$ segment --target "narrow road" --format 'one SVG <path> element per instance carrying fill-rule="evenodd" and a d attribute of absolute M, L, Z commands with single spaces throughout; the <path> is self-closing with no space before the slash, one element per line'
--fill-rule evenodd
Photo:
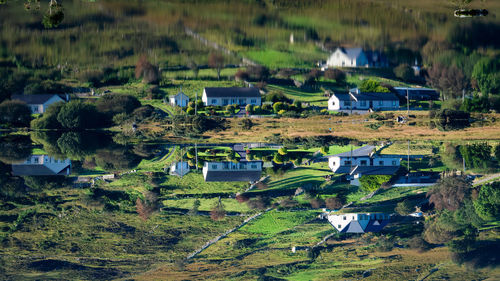
<path fill-rule="evenodd" d="M 473 181 L 473 185 L 480 185 L 487 182 L 491 180 L 493 180 L 497 178 L 500 178 L 500 173 L 495 173 L 497 174 L 492 174 L 487 176 L 480 179 L 476 179 Z"/>

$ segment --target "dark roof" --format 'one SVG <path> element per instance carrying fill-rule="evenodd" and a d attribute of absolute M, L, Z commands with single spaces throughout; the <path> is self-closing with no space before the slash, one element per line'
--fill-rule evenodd
<path fill-rule="evenodd" d="M 170 95 L 169 98 L 175 97 L 173 98 L 175 98 L 182 95 L 189 98 L 187 95 L 182 92 L 180 92 L 174 95 Z"/>
<path fill-rule="evenodd" d="M 377 147 L 370 145 L 366 145 L 366 146 L 353 150 L 352 152 L 350 151 L 333 155 L 331 156 L 346 157 L 361 157 L 366 156 L 366 157 L 370 156 L 371 152 Z"/>
<path fill-rule="evenodd" d="M 61 96 L 53 94 L 35 94 L 33 95 L 12 95 L 11 98 L 13 100 L 20 100 L 25 102 L 28 104 L 42 104 L 46 102 L 50 99 L 55 96 L 57 96 L 64 100 Z"/>
<path fill-rule="evenodd" d="M 245 97 L 249 98 L 254 97 L 261 97 L 259 89 L 255 87 L 244 88 L 242 87 L 220 87 L 218 88 L 205 88 L 205 92 L 208 98 L 209 97 Z"/>
<path fill-rule="evenodd" d="M 18 176 L 43 176 L 62 175 L 66 175 L 66 169 L 70 169 L 70 165 L 68 165 L 62 169 L 62 170 L 57 173 L 56 173 L 47 167 L 43 165 L 38 164 L 28 165 L 21 165 L 13 164 L 12 167 L 12 174 Z"/>
<path fill-rule="evenodd" d="M 398 87 L 394 87 L 394 89 L 400 97 L 402 97 L 406 98 L 407 94 L 408 94 L 410 100 L 439 100 L 440 95 L 436 90 L 428 88 L 414 88 Z"/>
<path fill-rule="evenodd" d="M 346 54 L 347 57 L 351 59 L 356 59 L 363 51 L 364 50 L 360 47 L 355 47 L 357 48 L 340 48 L 341 51 Z"/>
<path fill-rule="evenodd" d="M 347 93 L 335 93 L 334 95 L 340 100 L 348 101 L 352 99 L 350 95 Z"/>
<path fill-rule="evenodd" d="M 358 100 L 398 100 L 399 102 L 399 99 L 395 94 L 391 93 L 350 93 Z"/>
<path fill-rule="evenodd" d="M 205 179 L 206 182 L 231 182 L 240 181 L 253 182 L 259 180 L 261 176 L 262 171 L 207 171 Z"/>
<path fill-rule="evenodd" d="M 395 174 L 400 167 L 401 166 L 358 166 L 350 173 L 353 174 L 357 174 L 359 173 L 363 175 L 391 175 Z"/>
<path fill-rule="evenodd" d="M 372 219 L 374 220 L 370 220 L 364 231 L 367 232 L 378 232 L 382 230 L 389 222 L 391 220 L 385 219 L 386 220 L 376 219 Z"/>

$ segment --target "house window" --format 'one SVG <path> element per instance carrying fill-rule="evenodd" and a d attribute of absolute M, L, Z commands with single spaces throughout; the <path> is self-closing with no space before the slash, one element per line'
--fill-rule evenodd
<path fill-rule="evenodd" d="M 394 166 L 398 165 L 396 164 L 396 160 L 393 160 L 392 163 L 393 167 Z"/>
<path fill-rule="evenodd" d="M 224 169 L 229 169 L 229 163 L 224 163 Z"/>
<path fill-rule="evenodd" d="M 216 164 L 212 164 L 212 169 L 215 169 L 213 170 L 217 169 L 217 165 Z"/>
<path fill-rule="evenodd" d="M 392 101 L 392 106 L 396 106 L 397 105 L 396 101 Z"/>
<path fill-rule="evenodd" d="M 366 166 L 367 164 L 367 160 L 361 160 L 360 163 L 361 166 Z"/>
<path fill-rule="evenodd" d="M 39 163 L 39 161 L 38 157 L 35 157 L 34 159 L 34 163 Z"/>
<path fill-rule="evenodd" d="M 251 167 L 253 169 L 257 169 L 257 165 L 256 164 L 252 164 Z"/>
<path fill-rule="evenodd" d="M 245 99 L 239 99 L 239 104 L 241 105 L 245 104 Z"/>
<path fill-rule="evenodd" d="M 351 58 L 351 65 L 353 65 L 353 60 Z"/>
<path fill-rule="evenodd" d="M 384 162 L 383 161 L 379 161 L 379 165 L 382 166 L 384 165 Z"/>
<path fill-rule="evenodd" d="M 223 99 L 223 105 L 228 105 L 229 104 L 229 100 L 227 99 Z"/>
<path fill-rule="evenodd" d="M 213 104 L 217 104 L 217 100 L 216 99 L 212 99 L 211 102 Z"/>
<path fill-rule="evenodd" d="M 246 163 L 240 163 L 240 169 L 246 169 L 247 166 Z"/>
<path fill-rule="evenodd" d="M 256 104 L 256 99 L 251 99 L 251 104 Z"/>
<path fill-rule="evenodd" d="M 346 220 L 346 216 L 343 216 L 343 220 Z"/>
<path fill-rule="evenodd" d="M 341 225 L 339 223 L 338 228 L 341 229 Z"/>
<path fill-rule="evenodd" d="M 379 101 L 379 106 L 382 106 L 383 105 L 383 101 Z"/>
<path fill-rule="evenodd" d="M 344 165 L 349 165 L 352 163 L 350 162 L 352 161 L 348 160 L 344 162 Z"/>
<path fill-rule="evenodd" d="M 335 106 L 335 101 L 332 101 L 331 104 L 333 106 Z"/>
<path fill-rule="evenodd" d="M 360 106 L 366 106 L 366 101 L 365 100 L 361 100 L 360 102 Z"/>
<path fill-rule="evenodd" d="M 351 106 L 351 101 L 344 101 L 344 105 L 347 106 Z"/>

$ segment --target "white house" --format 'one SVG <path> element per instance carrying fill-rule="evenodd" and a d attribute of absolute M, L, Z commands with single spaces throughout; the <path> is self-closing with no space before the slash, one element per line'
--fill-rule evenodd
<path fill-rule="evenodd" d="M 328 157 L 329 167 L 334 173 L 341 174 L 347 174 L 349 179 L 351 180 L 351 184 L 359 186 L 359 178 L 364 175 L 394 175 L 400 167 L 401 161 L 400 163 L 401 157 L 398 155 L 379 155 L 374 153 L 375 147 L 370 145 L 368 145 L 361 148 L 354 150 L 351 152 L 347 152 L 334 155 Z"/>
<path fill-rule="evenodd" d="M 335 111 L 343 111 L 347 112 L 351 110 L 363 111 L 374 110 L 398 110 L 400 106 L 399 102 L 399 98 L 395 94 L 391 93 L 361 93 L 358 89 L 354 89 L 347 93 L 335 93 L 329 98 L 328 103 L 328 110 Z"/>
<path fill-rule="evenodd" d="M 376 51 L 364 50 L 360 47 L 352 48 L 345 48 L 339 47 L 331 54 L 326 63 L 326 67 L 387 67 L 388 65 L 387 59 L 385 57 L 382 53 Z"/>
<path fill-rule="evenodd" d="M 336 228 L 339 232 L 344 233 L 356 233 L 377 232 L 382 230 L 390 221 L 390 217 L 388 214 L 380 213 L 347 213 L 343 214 L 329 214 L 327 218 L 334 228 Z"/>
<path fill-rule="evenodd" d="M 204 178 L 206 182 L 225 182 L 242 181 L 255 182 L 259 180 L 261 176 L 262 170 L 262 161 L 249 161 L 243 160 L 236 163 L 227 161 L 219 162 L 205 162 L 202 171 Z"/>
<path fill-rule="evenodd" d="M 190 167 L 188 163 L 189 162 L 176 162 L 170 167 L 170 171 L 169 174 L 177 176 L 182 177 L 188 173 L 190 172 Z"/>
<path fill-rule="evenodd" d="M 189 97 L 182 92 L 177 93 L 179 94 L 169 96 L 169 101 L 172 106 L 174 106 L 187 107 L 189 102 Z"/>
<path fill-rule="evenodd" d="M 40 176 L 63 175 L 69 175 L 71 171 L 71 159 L 60 160 L 46 155 L 30 155 L 24 162 L 12 165 L 12 171 L 13 175 L 20 176 Z"/>
<path fill-rule="evenodd" d="M 33 95 L 12 95 L 11 100 L 19 100 L 25 102 L 31 110 L 32 114 L 39 114 L 44 113 L 51 104 L 58 102 L 65 102 L 69 101 L 69 96 L 65 94 L 64 98 L 59 95 L 53 94 L 37 94 Z"/>
<path fill-rule="evenodd" d="M 261 106 L 261 97 L 259 89 L 255 87 L 244 88 L 240 87 L 231 87 L 227 88 L 222 87 L 218 88 L 205 88 L 203 91 L 202 100 L 206 106 L 214 105 L 215 106 L 224 106 L 232 104 L 237 104 L 241 106 L 244 106 L 248 104 L 257 105 Z"/>

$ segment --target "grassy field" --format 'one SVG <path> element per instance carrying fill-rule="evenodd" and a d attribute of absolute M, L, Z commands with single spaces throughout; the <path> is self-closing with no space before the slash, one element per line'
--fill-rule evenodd
<path fill-rule="evenodd" d="M 226 211 L 229 212 L 250 213 L 251 211 L 246 204 L 240 203 L 234 199 L 222 198 L 221 201 Z M 168 208 L 172 208 L 187 209 L 187 210 L 192 209 L 194 201 L 198 199 L 191 198 L 186 199 L 180 199 L 164 200 L 163 205 Z M 200 202 L 199 211 L 208 211 L 212 210 L 214 206 L 218 203 L 219 198 L 212 198 L 208 199 L 200 198 Z"/>

